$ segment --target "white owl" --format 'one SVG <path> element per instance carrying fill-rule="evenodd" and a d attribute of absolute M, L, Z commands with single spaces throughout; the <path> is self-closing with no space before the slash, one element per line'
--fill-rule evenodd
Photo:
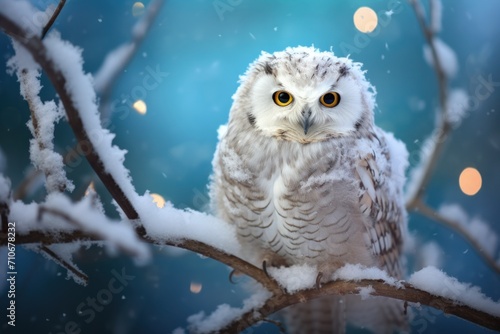
<path fill-rule="evenodd" d="M 228 125 L 220 131 L 218 147 L 213 162 L 211 189 L 212 208 L 219 217 L 235 225 L 247 260 L 261 267 L 301 264 L 317 265 L 321 281 L 328 281 L 335 270 L 347 263 L 380 267 L 398 279 L 403 273 L 402 253 L 403 239 L 406 232 L 406 216 L 402 192 L 408 155 L 404 144 L 374 125 L 375 90 L 366 80 L 360 64 L 311 47 L 294 47 L 272 54 L 262 53 L 241 78 L 230 113 Z M 326 297 L 304 304 L 292 306 L 285 311 L 289 333 L 343 333 L 347 322 L 381 333 L 405 328 L 406 319 L 402 302 L 381 298 L 374 298 L 362 301 L 359 296 Z"/>

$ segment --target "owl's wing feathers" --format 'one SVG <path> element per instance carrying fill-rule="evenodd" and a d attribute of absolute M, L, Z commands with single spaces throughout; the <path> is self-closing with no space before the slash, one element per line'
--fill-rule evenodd
<path fill-rule="evenodd" d="M 355 174 L 360 184 L 359 203 L 361 211 L 365 217 L 365 237 L 371 247 L 371 252 L 378 261 L 378 265 L 391 276 L 401 279 L 403 275 L 402 266 L 402 247 L 406 229 L 406 217 L 402 192 L 404 177 L 405 162 L 401 163 L 407 154 L 404 145 L 395 139 L 391 134 L 387 134 L 380 131 L 374 138 L 376 143 L 372 143 L 372 151 L 362 153 L 355 168 Z M 391 333 L 395 330 L 407 330 L 407 318 L 403 312 L 404 307 L 401 301 L 379 297 L 374 297 L 368 300 L 362 300 L 357 296 L 347 296 L 347 320 L 359 326 L 369 328 L 376 333 Z"/>
<path fill-rule="evenodd" d="M 406 149 L 401 150 L 400 143 L 396 142 L 393 136 L 380 131 L 371 139 L 374 141 L 371 152 L 364 152 L 360 155 L 355 170 L 355 174 L 360 184 L 359 203 L 361 211 L 365 217 L 366 237 L 371 245 L 371 252 L 379 261 L 379 266 L 387 271 L 389 275 L 400 279 L 403 274 L 401 267 L 402 249 L 404 233 L 406 226 L 406 219 L 402 191 L 404 180 L 404 166 L 392 161 L 400 159 L 397 154 L 406 154 Z"/>

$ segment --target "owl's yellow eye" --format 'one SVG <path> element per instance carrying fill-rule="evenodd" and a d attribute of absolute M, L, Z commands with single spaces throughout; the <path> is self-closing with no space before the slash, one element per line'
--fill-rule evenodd
<path fill-rule="evenodd" d="M 281 91 L 276 91 L 273 95 L 273 100 L 277 105 L 282 107 L 287 106 L 293 102 L 293 98 L 291 94 L 285 91 L 279 90 Z"/>
<path fill-rule="evenodd" d="M 335 92 L 328 92 L 320 97 L 320 103 L 324 106 L 330 108 L 332 108 L 338 105 L 340 101 L 341 98 L 339 93 Z"/>

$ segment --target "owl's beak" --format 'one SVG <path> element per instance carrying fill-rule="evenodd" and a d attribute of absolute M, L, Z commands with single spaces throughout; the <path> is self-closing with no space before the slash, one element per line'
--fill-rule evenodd
<path fill-rule="evenodd" d="M 313 122 L 310 119 L 311 114 L 311 110 L 309 109 L 305 109 L 302 113 L 304 118 L 303 120 L 303 124 L 304 134 L 307 135 L 309 129 Z"/>

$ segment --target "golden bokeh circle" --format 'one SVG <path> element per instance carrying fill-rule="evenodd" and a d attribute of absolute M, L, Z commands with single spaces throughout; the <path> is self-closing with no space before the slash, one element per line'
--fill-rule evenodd
<path fill-rule="evenodd" d="M 472 196 L 478 193 L 481 188 L 482 184 L 482 179 L 481 175 L 478 170 L 472 167 L 469 167 L 464 169 L 461 173 L 459 177 L 459 185 L 462 192 L 467 195 Z"/>
<path fill-rule="evenodd" d="M 162 208 L 165 206 L 166 202 L 166 200 L 161 195 L 154 193 L 150 193 L 150 197 L 151 196 L 153 201 L 156 205 L 158 208 Z"/>
<path fill-rule="evenodd" d="M 353 19 L 356 29 L 363 33 L 369 33 L 375 30 L 378 24 L 378 17 L 375 11 L 368 7 L 359 7 L 354 14 Z"/>
<path fill-rule="evenodd" d="M 132 15 L 135 17 L 142 15 L 145 11 L 145 7 L 143 3 L 141 2 L 135 2 L 132 7 Z"/>
<path fill-rule="evenodd" d="M 147 110 L 147 106 L 145 102 L 142 100 L 138 100 L 133 103 L 133 107 L 138 113 L 142 115 L 146 114 Z"/>

